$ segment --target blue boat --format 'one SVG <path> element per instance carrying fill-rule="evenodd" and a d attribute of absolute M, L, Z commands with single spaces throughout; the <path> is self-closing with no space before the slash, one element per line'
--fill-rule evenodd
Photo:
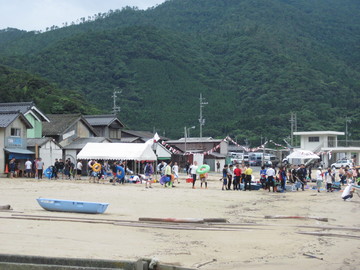
<path fill-rule="evenodd" d="M 61 200 L 57 199 L 39 198 L 37 200 L 40 206 L 46 210 L 50 211 L 67 212 L 85 213 L 96 214 L 100 214 L 105 212 L 109 204 L 107 203 L 88 202 L 82 201 Z"/>

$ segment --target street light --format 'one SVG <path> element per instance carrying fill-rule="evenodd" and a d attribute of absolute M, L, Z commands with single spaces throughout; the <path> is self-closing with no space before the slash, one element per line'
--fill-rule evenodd
<path fill-rule="evenodd" d="M 185 147 L 185 154 L 187 151 L 187 140 L 188 134 L 190 138 L 190 129 L 195 129 L 195 126 L 194 126 L 187 128 L 185 125 L 184 129 L 184 133 Z"/>
<path fill-rule="evenodd" d="M 189 139 L 190 137 L 190 129 L 194 129 L 197 127 L 193 126 L 188 128 L 187 129 L 187 133 Z"/>

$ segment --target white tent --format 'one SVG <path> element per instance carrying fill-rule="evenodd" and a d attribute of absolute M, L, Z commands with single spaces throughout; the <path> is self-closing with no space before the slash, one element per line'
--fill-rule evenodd
<path fill-rule="evenodd" d="M 135 160 L 140 161 L 147 160 L 151 161 L 158 160 L 150 145 L 142 143 L 87 143 L 77 156 L 77 159 L 84 159 L 88 160 L 92 159 L 101 160 Z"/>
<path fill-rule="evenodd" d="M 320 159 L 320 157 L 312 152 L 308 150 L 303 150 L 299 149 L 301 150 L 296 150 L 286 157 L 286 159 L 316 159 Z"/>

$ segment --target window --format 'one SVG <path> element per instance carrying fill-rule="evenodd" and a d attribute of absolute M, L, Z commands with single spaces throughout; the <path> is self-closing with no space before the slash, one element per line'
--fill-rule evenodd
<path fill-rule="evenodd" d="M 17 128 L 11 128 L 11 136 L 20 137 L 21 137 L 21 129 Z"/>
<path fill-rule="evenodd" d="M 310 142 L 319 142 L 319 137 L 309 137 L 308 140 Z"/>

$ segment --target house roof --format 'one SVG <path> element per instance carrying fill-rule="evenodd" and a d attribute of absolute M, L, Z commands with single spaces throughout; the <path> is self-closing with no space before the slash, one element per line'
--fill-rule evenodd
<path fill-rule="evenodd" d="M 78 138 L 68 145 L 62 148 L 67 149 L 81 149 L 88 143 L 102 143 L 111 142 L 111 140 L 104 137 L 92 137 L 88 138 Z"/>
<path fill-rule="evenodd" d="M 41 122 L 45 122 L 44 121 L 48 122 L 50 121 L 47 116 L 40 111 L 35 105 L 34 102 L 16 102 L 12 103 L 0 103 L 0 110 L 3 111 L 19 111 L 23 114 L 26 115 L 30 113 L 31 114 Z"/>
<path fill-rule="evenodd" d="M 80 113 L 78 114 L 49 114 L 48 117 L 50 119 L 51 123 L 44 123 L 43 126 L 43 135 L 46 136 L 56 136 L 64 134 L 68 129 L 68 128 L 74 124 L 78 121 L 82 121 L 95 135 L 99 135 L 97 133 L 93 128 L 81 114 Z"/>
<path fill-rule="evenodd" d="M 42 138 L 27 138 L 27 147 L 35 147 L 37 145 L 41 147 L 43 145 L 50 141 L 52 141 L 61 148 L 62 148 L 62 146 L 54 140 L 52 138 L 48 137 L 44 137 Z"/>
<path fill-rule="evenodd" d="M 122 139 L 128 137 L 140 137 L 144 142 L 150 139 L 154 138 L 154 133 L 148 131 L 144 131 L 126 130 L 122 130 Z M 163 136 L 158 136 L 163 140 L 167 140 L 169 139 Z"/>
<path fill-rule="evenodd" d="M 19 117 L 25 124 L 27 128 L 33 128 L 33 126 L 31 124 L 25 117 L 21 112 L 17 111 L 0 111 L 0 128 L 5 128 L 9 126 L 9 125 Z"/>
<path fill-rule="evenodd" d="M 219 143 L 223 141 L 222 139 L 214 139 L 210 137 L 202 137 L 204 138 L 196 137 L 192 137 L 190 138 L 186 138 L 186 143 Z M 178 140 L 172 140 L 166 142 L 168 143 L 185 143 L 185 138 L 181 138 Z"/>
<path fill-rule="evenodd" d="M 110 115 L 84 115 L 84 118 L 93 126 L 107 126 L 114 125 L 112 124 L 119 125 L 122 129 L 124 126 L 124 124 L 118 119 L 116 115 L 108 114 Z"/>
<path fill-rule="evenodd" d="M 345 135 L 345 132 L 329 131 L 304 131 L 302 132 L 294 132 L 294 135 L 301 135 L 305 136 L 307 135 L 311 136 L 309 135 Z"/>

